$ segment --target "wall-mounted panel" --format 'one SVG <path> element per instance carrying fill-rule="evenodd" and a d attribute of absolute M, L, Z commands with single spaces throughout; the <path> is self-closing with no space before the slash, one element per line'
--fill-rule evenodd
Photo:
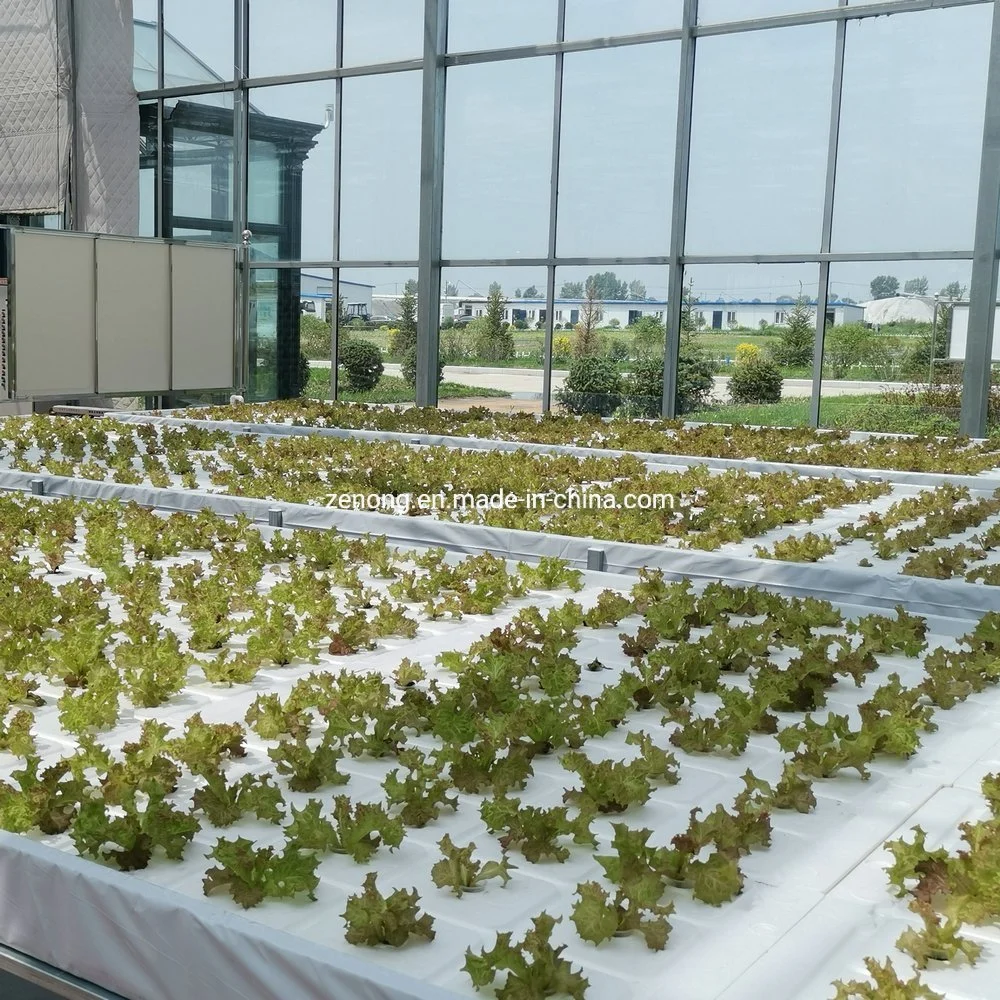
<path fill-rule="evenodd" d="M 191 245 L 172 245 L 171 250 L 171 277 L 173 301 L 172 320 L 173 347 L 172 358 L 172 390 L 189 391 L 232 387 L 234 377 L 235 310 L 234 305 L 235 257 L 231 249 Z"/>
<path fill-rule="evenodd" d="M 110 240 L 97 240 L 96 247 L 98 300 L 97 307 L 97 388 L 99 393 L 126 394 L 137 392 L 160 393 L 170 384 L 170 282 L 169 248 L 165 243 Z"/>
<path fill-rule="evenodd" d="M 13 320 L 15 374 L 17 397 L 73 396 L 93 393 L 95 378 L 95 299 L 96 291 L 94 238 L 15 230 L 13 234 L 14 268 L 12 279 L 14 301 Z"/>

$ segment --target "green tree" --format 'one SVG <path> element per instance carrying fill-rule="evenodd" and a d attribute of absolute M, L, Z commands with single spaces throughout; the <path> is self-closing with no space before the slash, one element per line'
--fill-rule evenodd
<path fill-rule="evenodd" d="M 300 317 L 300 349 L 305 356 L 312 360 L 329 359 L 331 352 L 331 326 L 314 315 L 306 313 Z"/>
<path fill-rule="evenodd" d="M 893 276 L 887 275 L 879 275 L 872 280 L 870 287 L 871 295 L 873 299 L 880 299 L 892 297 L 897 295 L 899 291 L 899 280 Z"/>
<path fill-rule="evenodd" d="M 800 296 L 790 311 L 785 325 L 777 329 L 781 341 L 772 347 L 772 352 L 775 362 L 781 365 L 791 367 L 805 367 L 811 362 L 815 340 L 815 332 L 814 315 L 808 301 L 804 296 Z"/>
<path fill-rule="evenodd" d="M 483 326 L 476 338 L 476 354 L 483 359 L 493 361 L 506 361 L 514 356 L 514 341 L 510 325 L 504 321 L 504 313 L 507 303 L 500 285 L 494 282 L 490 286 Z"/>
<path fill-rule="evenodd" d="M 514 291 L 515 298 L 521 298 L 522 296 L 522 290 L 519 288 L 515 288 L 515 293 Z"/>
<path fill-rule="evenodd" d="M 942 299 L 957 300 L 961 300 L 965 298 L 967 287 L 957 281 L 953 281 L 942 288 L 939 294 Z"/>
<path fill-rule="evenodd" d="M 693 291 L 693 282 L 689 282 L 684 289 L 680 322 L 680 338 L 676 384 L 676 413 L 683 414 L 700 409 L 708 403 L 713 387 L 714 365 L 696 339 L 696 334 L 699 323 L 694 306 L 699 302 Z"/>
<path fill-rule="evenodd" d="M 664 350 L 665 338 L 665 329 L 663 323 L 654 315 L 645 315 L 629 326 L 633 339 L 633 348 L 638 358 L 655 357 L 662 358 Z"/>
<path fill-rule="evenodd" d="M 584 282 L 564 282 L 560 291 L 560 298 L 567 299 L 581 299 L 584 295 Z"/>
<path fill-rule="evenodd" d="M 459 293 L 457 285 L 451 281 L 445 284 L 445 297 L 457 297 Z"/>
<path fill-rule="evenodd" d="M 406 282 L 400 304 L 400 316 L 397 326 L 397 333 L 393 340 L 393 353 L 398 356 L 405 357 L 411 349 L 415 349 L 417 340 L 417 324 L 416 315 L 417 307 L 416 282 L 411 280 Z"/>
<path fill-rule="evenodd" d="M 929 284 L 927 277 L 924 276 L 910 279 L 905 282 L 903 289 L 904 293 L 923 296 L 928 294 Z"/>
<path fill-rule="evenodd" d="M 598 330 L 602 317 L 601 301 L 597 291 L 597 284 L 592 280 L 588 280 L 586 291 L 586 297 L 580 312 L 580 319 L 576 327 L 576 334 L 574 338 L 573 349 L 574 356 L 578 358 L 594 356 L 600 353 L 601 345 L 601 339 Z"/>
<path fill-rule="evenodd" d="M 647 290 L 644 283 L 638 280 L 634 280 L 628 284 L 628 298 L 634 301 L 645 301 L 647 298 Z"/>
<path fill-rule="evenodd" d="M 619 280 L 614 272 L 608 271 L 591 275 L 587 280 L 587 294 L 591 285 L 595 287 L 597 299 L 601 301 L 618 301 L 627 299 L 629 295 L 629 282 Z"/>
<path fill-rule="evenodd" d="M 535 285 L 531 285 L 523 290 L 523 298 L 529 299 L 532 298 L 538 298 L 540 294 L 538 289 Z"/>

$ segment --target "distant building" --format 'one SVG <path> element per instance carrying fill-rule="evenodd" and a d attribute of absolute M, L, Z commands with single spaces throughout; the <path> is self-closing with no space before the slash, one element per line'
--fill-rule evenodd
<path fill-rule="evenodd" d="M 969 302 L 961 302 L 953 304 L 951 334 L 949 344 L 949 358 L 955 360 L 964 360 L 966 356 L 969 319 Z M 1000 362 L 1000 305 L 998 302 L 996 310 L 992 351 L 992 361 Z"/>
<path fill-rule="evenodd" d="M 301 312 L 329 321 L 329 314 L 332 310 L 333 288 L 332 278 L 303 272 L 301 276 L 300 294 Z M 373 296 L 374 286 L 366 284 L 340 280 L 340 296 L 344 302 L 344 308 L 349 318 L 355 316 L 367 319 L 373 318 Z"/>
<path fill-rule="evenodd" d="M 699 324 L 706 329 L 757 329 L 764 325 L 785 325 L 794 301 L 719 301 L 698 301 L 692 308 Z M 666 300 L 608 300 L 599 303 L 602 326 L 613 325 L 615 320 L 622 327 L 627 327 L 642 317 L 651 315 L 663 321 L 667 305 Z M 446 297 L 442 299 L 442 320 L 452 318 L 459 322 L 471 320 L 485 315 L 488 299 L 484 296 Z M 504 318 L 507 322 L 524 321 L 533 327 L 546 321 L 546 301 L 542 299 L 511 298 L 505 307 Z M 557 298 L 554 303 L 554 323 L 576 325 L 586 307 L 586 300 Z M 828 321 L 834 325 L 863 321 L 864 311 L 860 305 L 835 302 L 828 305 Z"/>

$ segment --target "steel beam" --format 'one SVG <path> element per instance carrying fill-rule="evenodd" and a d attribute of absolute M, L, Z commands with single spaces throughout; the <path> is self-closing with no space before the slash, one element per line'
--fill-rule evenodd
<path fill-rule="evenodd" d="M 343 79 L 338 77 L 335 84 L 334 120 L 333 219 L 332 247 L 334 257 L 339 259 L 341 254 L 342 195 Z M 340 267 L 334 266 L 333 271 L 331 317 L 331 335 L 330 352 L 331 368 L 329 396 L 333 400 L 338 399 L 339 389 L 340 285 Z M 344 47 L 344 0 L 337 0 L 335 57 L 337 69 L 343 67 Z"/>
<path fill-rule="evenodd" d="M 682 318 L 684 305 L 684 268 L 682 263 L 686 232 L 695 74 L 696 43 L 694 33 L 697 22 L 698 0 L 684 0 L 676 126 L 675 156 L 668 284 L 668 300 L 665 312 L 666 340 L 665 339 L 662 415 L 670 419 L 677 413 L 677 376 Z"/>
<path fill-rule="evenodd" d="M 960 424 L 962 433 L 977 437 L 984 436 L 987 428 L 987 413 L 992 374 L 992 351 L 997 293 L 998 220 L 1000 216 L 1000 0 L 995 0 L 987 86 L 987 94 L 972 275 Z"/>
<path fill-rule="evenodd" d="M 827 167 L 826 173 L 821 241 L 821 250 L 825 255 L 830 252 L 832 241 L 842 100 L 846 37 L 846 21 L 840 20 L 837 24 L 835 41 Z M 820 262 L 817 298 L 816 327 L 813 357 L 813 369 L 810 405 L 810 426 L 819 427 L 821 410 L 822 376 L 825 344 L 826 316 L 829 293 L 830 260 L 824 260 Z M 849 0 L 839 0 L 840 7 L 846 7 Z"/>
<path fill-rule="evenodd" d="M 425 0 L 419 229 L 416 400 L 418 406 L 436 406 L 438 397 L 438 371 L 441 279 L 441 253 L 445 140 L 446 74 L 443 60 L 447 49 L 448 0 Z"/>
<path fill-rule="evenodd" d="M 557 253 L 559 183 L 561 148 L 564 54 L 560 53 L 555 56 L 555 71 L 551 160 L 548 248 L 549 259 L 555 260 Z M 547 265 L 546 300 L 546 320 L 543 353 L 542 413 L 547 413 L 551 408 L 552 360 L 556 274 L 556 264 Z M 562 42 L 565 36 L 566 0 L 559 0 L 557 12 L 557 41 Z"/>

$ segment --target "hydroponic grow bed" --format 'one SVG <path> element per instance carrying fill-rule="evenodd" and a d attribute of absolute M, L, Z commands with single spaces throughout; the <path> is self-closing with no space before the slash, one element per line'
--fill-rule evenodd
<path fill-rule="evenodd" d="M 126 874 L 75 857 L 73 833 L 100 857 L 113 848 L 71 825 L 61 834 L 7 835 L 0 861 L 0 882 L 10 904 L 0 912 L 0 941 L 124 994 L 150 1000 L 181 995 L 233 997 L 266 995 L 387 997 L 471 995 L 471 981 L 461 968 L 467 950 L 491 949 L 496 931 L 521 936 L 542 911 L 561 918 L 553 937 L 589 982 L 588 997 L 716 997 L 740 988 L 741 980 L 800 929 L 858 870 L 869 869 L 863 888 L 875 896 L 885 880 L 872 863 L 884 839 L 907 822 L 938 791 L 961 781 L 995 754 L 997 697 L 988 649 L 971 650 L 954 661 L 971 677 L 981 677 L 983 690 L 948 710 L 930 711 L 960 680 L 937 675 L 919 645 L 957 649 L 956 637 L 973 629 L 976 617 L 928 621 L 924 627 L 904 614 L 893 626 L 870 617 L 860 633 L 828 622 L 840 618 L 823 604 L 798 604 L 715 587 L 700 597 L 648 574 L 632 589 L 621 579 L 587 573 L 577 594 L 534 590 L 528 600 L 508 593 L 490 616 L 456 621 L 428 620 L 403 600 L 418 629 L 412 638 L 377 637 L 377 649 L 341 656 L 319 651 L 332 632 L 311 643 L 319 658 L 319 678 L 346 666 L 333 703 L 324 697 L 310 710 L 312 739 L 338 715 L 348 676 L 371 673 L 389 678 L 405 655 L 428 673 L 412 687 L 439 702 L 463 675 L 490 677 L 471 702 L 427 727 L 413 715 L 402 746 L 430 754 L 470 732 L 479 743 L 489 734 L 531 743 L 531 775 L 510 793 L 539 808 L 560 808 L 566 790 L 591 787 L 577 772 L 589 768 L 559 744 L 577 731 L 589 761 L 634 761 L 648 750 L 626 741 L 626 732 L 641 732 L 676 758 L 677 784 L 662 780 L 662 764 L 648 772 L 647 799 L 617 813 L 595 812 L 588 824 L 597 844 L 575 844 L 565 835 L 549 846 L 566 860 L 532 861 L 507 820 L 492 819 L 507 831 L 513 872 L 506 888 L 492 879 L 482 893 L 455 898 L 429 877 L 445 833 L 458 845 L 475 841 L 479 858 L 499 860 L 498 829 L 488 830 L 480 811 L 485 799 L 498 799 L 494 776 L 492 795 L 447 789 L 459 801 L 422 827 L 408 827 L 397 852 L 381 846 L 364 865 L 343 855 L 322 853 L 315 899 L 267 900 L 245 913 L 224 893 L 203 898 L 202 881 L 213 862 L 206 856 L 219 837 L 245 836 L 257 844 L 287 845 L 292 804 L 301 811 L 312 796 L 329 808 L 335 794 L 346 794 L 355 802 L 382 802 L 387 774 L 399 768 L 400 745 L 375 739 L 373 715 L 355 733 L 366 747 L 382 747 L 384 756 L 346 753 L 339 768 L 350 777 L 344 786 L 325 783 L 312 791 L 294 791 L 280 773 L 273 780 L 286 802 L 280 825 L 247 817 L 219 830 L 189 798 L 208 781 L 189 766 L 192 748 L 166 744 L 165 754 L 185 764 L 168 801 L 200 821 L 179 861 L 168 861 L 155 851 L 147 868 Z M 158 552 L 156 547 L 191 534 L 183 518 L 160 532 L 138 511 L 102 522 L 84 507 L 96 533 L 62 547 L 48 539 L 71 507 L 29 506 L 23 519 L 14 504 L 6 510 L 4 529 L 35 564 L 39 600 L 17 612 L 28 620 L 45 609 L 45 587 L 55 586 L 51 574 L 41 578 L 41 561 L 58 562 L 62 581 L 110 574 L 112 619 L 117 623 L 127 610 L 121 598 L 147 609 L 152 598 L 134 567 L 148 563 L 177 568 L 197 559 L 214 563 L 214 572 L 235 573 L 245 563 L 228 546 L 259 548 L 252 528 L 239 526 L 237 542 L 214 519 L 203 520 L 223 548 Z M 737 847 L 721 847 L 733 833 L 718 831 L 684 862 L 687 874 L 664 883 L 663 901 L 676 906 L 664 951 L 649 951 L 640 937 L 614 938 L 597 947 L 578 938 L 571 919 L 577 885 L 593 880 L 614 892 L 595 856 L 613 855 L 614 822 L 651 830 L 650 843 L 666 847 L 674 837 L 693 836 L 690 809 L 712 810 L 717 804 L 751 820 L 752 840 Z M 854 761 L 871 770 L 867 782 L 843 772 L 812 782 L 817 804 L 813 814 L 777 809 L 768 804 L 793 746 L 783 751 L 769 733 L 746 730 L 743 753 L 695 753 L 686 740 L 715 739 L 696 721 L 727 718 L 731 736 L 745 728 L 732 722 L 743 691 L 773 706 L 792 694 L 782 678 L 793 678 L 799 708 L 814 699 L 817 720 L 832 712 L 846 716 L 857 740 L 876 740 Z M 172 726 L 174 740 L 195 710 L 206 724 L 240 722 L 259 694 L 287 695 L 317 668 L 295 660 L 285 667 L 264 663 L 247 683 L 224 689 L 208 684 L 192 665 L 180 691 L 161 705 L 139 710 L 122 695 L 117 723 L 96 738 L 121 762 L 125 742 L 141 740 L 143 719 Z M 376 870 L 381 890 L 416 888 L 421 910 L 434 918 L 435 938 L 399 948 L 359 948 L 345 942 L 342 912 L 369 870 Z M 346 589 L 330 576 L 338 609 L 350 592 L 375 591 L 368 603 L 381 604 L 397 582 L 393 603 L 414 590 L 405 572 L 438 573 L 441 557 L 418 552 L 396 561 L 376 539 L 355 547 L 315 573 L 348 574 Z M 17 709 L 31 713 L 38 753 L 46 763 L 78 751 L 81 739 L 61 727 L 59 697 L 71 702 L 82 693 L 67 693 L 59 661 L 50 657 L 38 675 L 44 705 Z M 291 591 L 292 564 L 277 571 L 268 567 L 248 593 L 280 612 L 293 608 L 301 626 L 317 609 L 304 573 Z M 220 756 L 219 766 L 227 783 L 275 769 L 266 751 L 280 749 L 281 737 L 261 735 L 259 717 L 246 734 L 246 757 Z M 189 645 L 195 605 L 172 599 L 156 622 Z M 769 980 L 767 993 L 796 1000 L 829 995 L 828 984 Z M 508 570 L 480 561 L 469 580 L 492 579 L 480 601 L 516 586 Z M 330 560 L 339 546 L 320 535 L 300 538 L 297 559 Z M 825 653 L 818 686 L 804 682 L 815 668 L 792 660 L 810 656 L 804 647 L 836 651 L 839 681 Z M 540 572 L 525 567 L 523 579 L 534 584 L 574 582 L 562 566 L 550 562 Z M 69 618 L 58 616 L 38 640 L 43 650 L 61 650 Z M 265 631 L 263 619 L 225 641 L 239 653 Z M 830 768 L 836 761 L 817 748 L 803 751 L 799 768 Z M 487 708 L 483 699 L 502 696 L 512 678 L 518 709 Z M 859 938 L 836 975 L 850 975 L 870 943 Z M 774 710 L 779 729 L 787 731 L 801 722 L 802 712 Z M 87 765 L 86 783 L 108 795 L 108 780 L 100 781 L 102 766 Z M 742 777 L 748 768 L 772 786 L 771 792 L 748 790 Z M 894 721 L 886 723 L 879 708 L 858 728 L 860 704 L 883 705 Z M 0 816 L 17 816 L 11 784 L 0 796 Z M 530 720 L 538 705 L 553 707 L 563 722 Z M 345 607 L 326 623 L 346 642 Z M 601 613 L 581 625 L 569 599 Z M 538 673 L 524 674 L 517 648 L 527 649 Z M 272 545 L 264 566 L 281 565 L 282 541 Z M 568 819 L 588 811 L 577 795 L 570 795 Z M 630 608 L 601 593 L 609 588 L 640 603 Z M 764 848 L 760 819 L 766 812 L 772 828 L 770 848 Z M 1 772 L 8 782 L 19 767 L 5 752 Z M 6 604 L 5 642 L 14 637 L 13 606 Z M 129 538 L 122 560 L 114 558 L 116 532 Z M 990 618 L 975 641 L 991 643 L 995 622 Z M 349 568 L 368 564 L 383 580 L 364 569 L 355 585 Z M 910 759 L 897 756 L 913 739 L 922 744 Z M 867 608 L 844 606 L 842 612 L 856 621 Z M 170 577 L 176 587 L 195 586 L 181 572 Z M 458 781 L 449 761 L 434 774 Z M 469 649 L 497 626 L 496 631 L 472 658 Z M 86 611 L 94 605 L 78 594 L 73 606 Z M 524 607 L 540 607 L 543 617 L 519 614 Z M 236 613 L 236 621 L 254 620 L 254 609 Z M 406 694 L 390 691 L 392 704 L 406 704 Z M 424 696 L 409 694 L 410 702 L 424 712 Z M 41 896 L 59 900 L 58 907 L 39 907 Z M 439 582 L 432 603 L 448 599 Z M 130 568 L 128 578 L 115 576 L 116 564 Z M 204 665 L 220 654 L 195 654 Z M 916 701 L 901 693 L 922 686 Z M 627 709 L 620 725 L 613 724 L 623 703 Z M 685 750 L 670 742 L 681 731 Z M 561 766 L 562 757 L 574 762 L 574 771 Z M 460 587 L 453 600 L 470 600 Z M 718 878 L 708 876 L 718 857 Z M 81 556 L 104 568 L 84 566 Z M 361 609 L 370 622 L 375 608 Z M 460 655 L 436 660 L 451 649 Z M 795 797 L 805 806 L 801 784 Z"/>

